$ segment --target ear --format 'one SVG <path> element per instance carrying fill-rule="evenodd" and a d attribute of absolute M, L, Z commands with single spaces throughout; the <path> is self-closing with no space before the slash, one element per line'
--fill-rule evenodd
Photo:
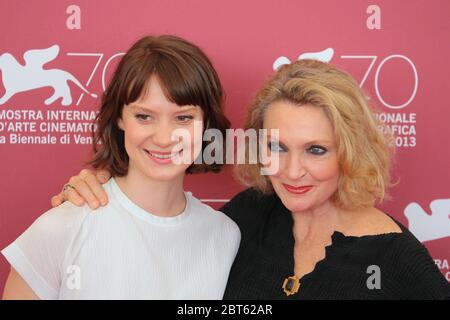
<path fill-rule="evenodd" d="M 124 127 L 122 118 L 118 118 L 117 123 L 117 124 L 120 130 L 121 129 L 123 132 L 124 130 L 123 126 Z"/>

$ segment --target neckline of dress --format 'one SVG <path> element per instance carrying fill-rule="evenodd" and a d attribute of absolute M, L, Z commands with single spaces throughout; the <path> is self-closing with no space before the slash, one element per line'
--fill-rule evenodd
<path fill-rule="evenodd" d="M 359 236 L 345 235 L 343 232 L 335 230 L 331 236 L 331 243 L 325 247 L 325 254 L 323 259 L 317 261 L 312 271 L 303 275 L 299 280 L 301 283 L 315 274 L 321 271 L 329 260 L 329 258 L 334 256 L 336 251 L 345 248 L 349 251 L 351 251 L 351 247 L 359 242 L 370 240 L 379 240 L 390 239 L 393 237 L 401 237 L 405 236 L 405 228 L 397 221 L 391 217 L 394 222 L 398 225 L 402 232 L 392 232 L 377 234 L 371 234 Z M 295 262 L 294 253 L 295 239 L 291 230 L 292 238 L 291 237 L 290 253 L 291 265 L 290 269 L 293 276 L 294 270 Z M 280 204 L 283 209 L 283 213 L 288 215 L 290 223 L 289 229 L 292 230 L 293 222 L 292 214 L 282 203 L 280 199 L 277 196 L 278 200 L 278 204 Z M 286 275 L 287 278 L 290 275 Z"/>
<path fill-rule="evenodd" d="M 156 225 L 176 225 L 184 221 L 190 214 L 192 204 L 191 199 L 192 193 L 184 191 L 184 193 L 186 200 L 186 205 L 183 211 L 179 214 L 175 216 L 166 217 L 157 215 L 144 209 L 140 207 L 129 198 L 127 196 L 121 189 L 113 177 L 109 180 L 109 185 L 119 204 L 123 207 L 132 215 L 148 223 Z"/>

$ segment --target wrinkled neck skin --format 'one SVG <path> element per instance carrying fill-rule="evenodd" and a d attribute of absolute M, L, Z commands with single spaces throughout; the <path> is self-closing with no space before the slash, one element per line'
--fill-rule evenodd
<path fill-rule="evenodd" d="M 131 168 L 130 167 L 127 175 L 123 177 L 116 177 L 117 184 L 130 200 L 146 211 L 158 216 L 167 217 L 173 217 L 183 212 L 186 206 L 186 201 L 183 189 L 184 179 L 185 174 L 177 176 L 175 179 L 164 181 L 156 181 L 149 178 L 140 172 Z"/>
<path fill-rule="evenodd" d="M 314 244 L 329 243 L 332 235 L 334 231 L 342 231 L 344 222 L 343 219 L 343 212 L 336 207 L 330 200 L 320 205 L 309 210 L 298 212 L 291 212 L 294 222 L 293 229 L 293 233 L 296 244 L 301 243 L 310 243 Z"/>

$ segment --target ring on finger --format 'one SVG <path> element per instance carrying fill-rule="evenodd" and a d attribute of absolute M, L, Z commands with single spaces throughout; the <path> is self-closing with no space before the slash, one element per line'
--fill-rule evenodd
<path fill-rule="evenodd" d="M 63 186 L 63 190 L 62 190 L 64 194 L 69 188 L 75 189 L 73 190 L 76 190 L 74 186 L 70 184 L 66 184 Z"/>

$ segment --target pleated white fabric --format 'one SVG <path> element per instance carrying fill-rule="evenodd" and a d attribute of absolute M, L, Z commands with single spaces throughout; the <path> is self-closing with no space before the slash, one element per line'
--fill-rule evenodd
<path fill-rule="evenodd" d="M 174 217 L 160 217 L 145 211 L 130 200 L 120 189 L 115 180 L 111 179 L 104 187 L 109 197 L 109 204 L 94 211 L 87 206 L 77 207 L 67 202 L 44 213 L 16 240 L 1 252 L 41 299 L 222 299 L 231 266 L 238 250 L 240 239 L 240 231 L 236 224 L 225 215 L 202 203 L 189 192 L 185 192 L 187 203 L 184 212 Z"/>

